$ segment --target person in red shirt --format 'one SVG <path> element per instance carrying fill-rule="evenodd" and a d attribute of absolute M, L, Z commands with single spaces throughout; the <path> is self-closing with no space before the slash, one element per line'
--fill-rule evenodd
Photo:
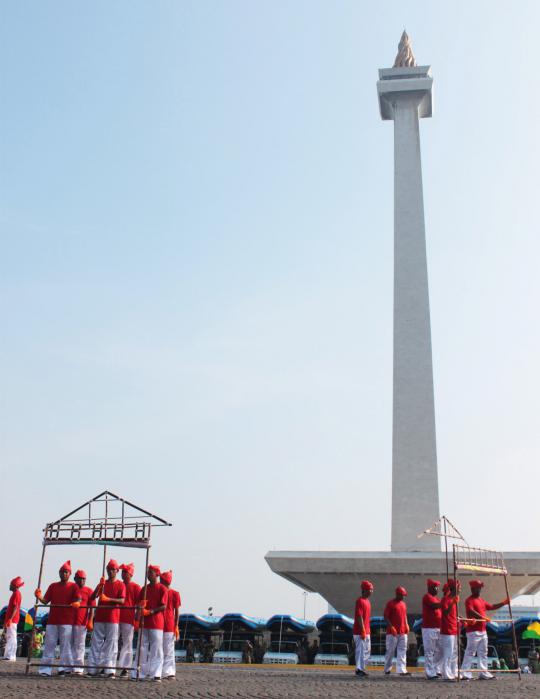
<path fill-rule="evenodd" d="M 361 596 L 357 598 L 355 606 L 353 632 L 353 636 L 355 647 L 355 653 L 356 667 L 355 674 L 360 677 L 367 677 L 366 666 L 369 659 L 371 650 L 370 635 L 370 626 L 371 604 L 369 599 L 374 589 L 373 584 L 368 580 L 361 581 Z"/>
<path fill-rule="evenodd" d="M 122 668 L 121 672 L 121 676 L 126 676 L 133 663 L 133 640 L 135 628 L 138 628 L 138 623 L 135 619 L 135 608 L 139 600 L 141 586 L 132 581 L 135 570 L 133 563 L 120 565 L 122 580 L 126 588 L 125 607 L 120 609 L 119 633 L 121 642 L 121 646 L 118 663 L 119 668 Z"/>
<path fill-rule="evenodd" d="M 35 597 L 43 604 L 51 604 L 46 628 L 42 659 L 39 673 L 43 676 L 50 676 L 52 672 L 52 666 L 55 656 L 56 645 L 59 645 L 60 651 L 58 675 L 70 674 L 73 662 L 72 653 L 73 608 L 80 606 L 81 600 L 77 585 L 69 580 L 72 570 L 70 561 L 66 561 L 59 570 L 60 581 L 50 584 L 44 596 L 39 588 L 35 590 Z"/>
<path fill-rule="evenodd" d="M 453 579 L 449 579 L 443 588 L 443 597 L 441 601 L 441 625 L 439 642 L 441 651 L 441 675 L 444 680 L 453 681 L 457 679 L 457 645 L 458 623 L 458 614 L 457 609 L 459 601 L 458 593 L 460 588 L 459 581 L 457 582 Z"/>
<path fill-rule="evenodd" d="M 148 584 L 142 588 L 139 599 L 140 613 L 140 631 L 142 635 L 140 651 L 140 657 L 141 664 L 139 677 L 152 679 L 157 682 L 161 682 L 161 677 L 163 666 L 163 642 L 164 612 L 166 608 L 168 596 L 168 589 L 158 581 L 160 570 L 159 566 L 149 565 L 147 572 Z M 137 663 L 139 658 L 135 658 L 132 670 L 132 679 L 137 679 Z"/>
<path fill-rule="evenodd" d="M 489 610 L 496 610 L 508 604 L 508 598 L 499 603 L 492 605 L 479 596 L 484 583 L 479 580 L 473 580 L 469 582 L 471 589 L 471 595 L 465 600 L 466 616 L 468 620 L 474 619 L 478 621 L 469 621 L 466 629 L 467 643 L 462 665 L 462 679 L 472 679 L 471 669 L 474 656 L 478 656 L 478 668 L 482 671 L 478 674 L 480 679 L 493 679 L 494 677 L 488 670 L 487 658 L 488 642 L 486 627 L 490 617 L 485 613 Z"/>
<path fill-rule="evenodd" d="M 72 636 L 72 643 L 73 671 L 74 674 L 83 674 L 84 657 L 87 631 L 92 628 L 93 610 L 95 606 L 95 602 L 92 598 L 93 591 L 91 587 L 86 586 L 86 572 L 80 569 L 75 572 L 74 580 L 77 586 L 81 602 L 80 607 L 74 610 Z"/>
<path fill-rule="evenodd" d="M 115 559 L 111 559 L 107 565 L 107 580 L 102 578 L 90 598 L 99 600 L 97 609 L 94 616 L 94 626 L 88 659 L 89 675 L 95 676 L 100 668 L 107 679 L 114 679 L 118 648 L 120 606 L 124 604 L 126 592 L 124 583 L 116 578 L 120 567 Z"/>
<path fill-rule="evenodd" d="M 428 680 L 435 680 L 440 673 L 440 662 L 441 658 L 439 644 L 441 617 L 441 601 L 437 596 L 440 585 L 439 580 L 427 579 L 427 592 L 422 599 L 422 637 L 424 650 L 425 664 L 425 674 Z"/>
<path fill-rule="evenodd" d="M 160 581 L 168 590 L 167 605 L 164 614 L 163 645 L 163 662 L 162 677 L 165 679 L 174 679 L 176 672 L 175 649 L 175 641 L 179 636 L 178 625 L 179 609 L 181 605 L 181 600 L 179 592 L 170 587 L 172 580 L 172 570 L 160 574 Z"/>
<path fill-rule="evenodd" d="M 21 597 L 20 588 L 25 584 L 19 575 L 11 581 L 9 589 L 12 593 L 10 597 L 4 619 L 5 649 L 3 659 L 12 662 L 16 662 L 17 642 L 17 627 L 20 617 Z"/>
<path fill-rule="evenodd" d="M 386 645 L 385 663 L 384 670 L 385 674 L 389 675 L 391 671 L 394 655 L 396 656 L 396 672 L 400 675 L 409 675 L 406 665 L 407 640 L 409 631 L 409 627 L 407 621 L 407 608 L 403 598 L 408 595 L 406 590 L 403 586 L 398 586 L 395 591 L 395 598 L 387 602 L 384 612 L 384 618 L 387 624 Z"/>

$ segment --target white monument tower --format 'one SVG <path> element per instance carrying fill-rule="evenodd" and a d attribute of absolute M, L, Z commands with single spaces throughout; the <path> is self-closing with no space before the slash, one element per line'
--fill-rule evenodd
<path fill-rule="evenodd" d="M 372 600 L 372 613 L 381 614 L 386 600 L 393 596 L 397 581 L 409 591 L 407 601 L 409 614 L 420 614 L 426 577 L 444 578 L 446 565 L 439 538 L 434 536 L 418 538 L 418 534 L 431 526 L 440 516 L 438 490 L 430 321 L 419 131 L 419 118 L 432 116 L 432 82 L 430 66 L 416 66 L 408 36 L 404 31 L 393 68 L 380 70 L 377 85 L 381 118 L 394 121 L 394 338 L 392 512 L 391 551 L 269 551 L 265 558 L 271 570 L 305 590 L 319 593 L 339 612 L 352 615 L 361 578 L 368 578 L 374 583 L 376 593 Z M 540 590 L 540 552 L 504 552 L 505 563 L 510 573 L 509 584 L 511 596 L 534 593 Z M 500 596 L 500 576 L 471 571 L 470 577 L 482 577 L 487 598 Z M 360 533 L 360 546 L 370 547 L 370 532 L 368 524 Z M 343 499 L 345 509 L 350 508 L 350 493 L 344 488 Z"/>
<path fill-rule="evenodd" d="M 379 69 L 378 93 L 381 118 L 394 121 L 394 319 L 392 516 L 391 551 L 440 551 L 440 541 L 436 536 L 418 539 L 417 535 L 438 519 L 439 511 L 431 339 L 419 127 L 419 118 L 432 116 L 432 80 L 430 66 L 416 66 L 408 35 L 403 31 L 393 69 Z"/>

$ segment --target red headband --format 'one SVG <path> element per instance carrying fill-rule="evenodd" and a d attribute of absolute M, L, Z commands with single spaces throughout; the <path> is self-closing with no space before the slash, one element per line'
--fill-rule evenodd
<path fill-rule="evenodd" d="M 112 569 L 119 570 L 119 565 L 117 561 L 113 559 L 112 559 L 108 562 L 107 566 L 107 570 L 108 570 Z"/>
<path fill-rule="evenodd" d="M 427 586 L 430 587 L 440 587 L 440 581 L 431 579 L 428 579 L 427 582 Z"/>
<path fill-rule="evenodd" d="M 470 583 L 469 584 L 472 590 L 476 588 L 476 589 L 484 587 L 484 583 L 482 581 L 478 580 L 472 580 L 468 582 Z"/>
<path fill-rule="evenodd" d="M 128 564 L 122 564 L 119 569 L 126 571 L 129 575 L 133 576 L 135 570 L 133 562 Z"/>
<path fill-rule="evenodd" d="M 84 579 L 88 578 L 85 571 L 81 569 L 80 569 L 76 571 L 75 576 L 76 577 Z"/>
<path fill-rule="evenodd" d="M 161 573 L 160 567 L 157 565 L 149 565 L 148 567 L 148 571 L 153 571 L 159 576 Z"/>
<path fill-rule="evenodd" d="M 402 594 L 403 596 L 407 596 L 408 593 L 407 593 L 406 589 L 402 586 L 398 586 L 395 591 L 397 595 L 398 594 Z"/>
<path fill-rule="evenodd" d="M 24 583 L 23 579 L 19 576 L 18 576 L 11 581 L 11 586 L 15 586 L 13 587 L 18 588 L 23 587 Z"/>
<path fill-rule="evenodd" d="M 368 580 L 363 580 L 361 583 L 361 589 L 367 591 L 373 591 L 374 587 L 372 583 Z"/>
<path fill-rule="evenodd" d="M 160 578 L 161 582 L 170 585 L 172 581 L 173 573 L 172 575 L 172 570 L 168 570 L 170 571 L 163 572 L 160 574 Z"/>
<path fill-rule="evenodd" d="M 61 566 L 60 571 L 67 571 L 70 573 L 72 572 L 71 563 L 70 559 Z"/>

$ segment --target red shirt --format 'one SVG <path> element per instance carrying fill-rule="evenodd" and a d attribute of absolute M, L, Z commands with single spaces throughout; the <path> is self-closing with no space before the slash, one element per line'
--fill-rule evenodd
<path fill-rule="evenodd" d="M 43 599 L 46 603 L 50 603 L 50 610 L 47 624 L 53 625 L 73 625 L 73 607 L 58 607 L 54 605 L 68 605 L 80 599 L 79 590 L 78 586 L 73 582 L 64 582 L 61 581 L 50 584 Z"/>
<path fill-rule="evenodd" d="M 440 604 L 441 600 L 437 597 L 428 593 L 423 596 L 422 603 L 422 628 L 431 629 L 440 629 L 441 623 L 441 608 L 433 609 L 431 605 Z"/>
<path fill-rule="evenodd" d="M 164 632 L 174 632 L 175 628 L 175 610 L 181 606 L 181 601 L 179 592 L 168 587 L 168 592 L 167 605 L 164 614 Z"/>
<path fill-rule="evenodd" d="M 493 606 L 480 597 L 475 598 L 470 596 L 465 600 L 466 614 L 467 618 L 474 618 L 470 611 L 474 611 L 482 616 L 486 617 L 486 611 L 493 609 Z M 484 632 L 486 631 L 487 623 L 479 620 L 478 621 L 467 625 L 465 630 L 468 633 L 476 631 Z"/>
<path fill-rule="evenodd" d="M 440 626 L 441 635 L 457 635 L 458 630 L 457 613 L 457 604 L 454 603 L 455 597 L 451 595 L 445 595 L 441 601 L 441 628 Z M 448 609 L 450 610 L 447 615 L 443 612 Z"/>
<path fill-rule="evenodd" d="M 118 607 L 114 608 L 116 603 L 99 601 L 97 609 L 94 618 L 94 622 L 100 622 L 118 624 L 120 617 L 120 610 Z M 103 594 L 113 599 L 125 598 L 126 592 L 124 583 L 120 580 L 116 580 L 113 582 L 107 580 L 103 587 Z"/>
<path fill-rule="evenodd" d="M 387 602 L 384 612 L 384 617 L 389 620 L 389 622 L 396 630 L 397 634 L 407 634 L 407 610 L 405 602 L 402 600 L 398 600 L 393 599 Z"/>
<path fill-rule="evenodd" d="M 361 617 L 363 621 L 363 625 L 366 635 L 370 635 L 370 620 L 371 606 L 369 598 L 359 597 L 356 601 L 354 618 L 353 635 L 361 635 L 361 629 L 359 621 L 359 617 Z"/>
<path fill-rule="evenodd" d="M 22 598 L 20 591 L 17 588 L 12 594 L 9 600 L 7 610 L 4 619 L 6 621 L 11 619 L 12 623 L 17 624 L 20 618 L 20 609 Z M 15 612 L 13 618 L 12 617 L 13 612 Z"/>
<path fill-rule="evenodd" d="M 74 609 L 73 625 L 78 626 L 84 626 L 87 622 L 89 611 L 88 606 L 95 607 L 96 603 L 95 600 L 90 599 L 93 591 L 90 587 L 86 586 L 81 587 L 77 586 L 79 595 L 81 600 L 81 607 Z"/>
<path fill-rule="evenodd" d="M 126 607 L 135 607 L 140 597 L 141 586 L 136 583 L 131 581 L 125 585 L 126 591 L 125 601 L 124 603 Z M 135 609 L 120 609 L 120 623 L 124 623 L 134 625 L 135 617 Z"/>
<path fill-rule="evenodd" d="M 146 610 L 152 610 L 160 606 L 167 604 L 168 594 L 167 588 L 162 583 L 156 583 L 152 584 L 148 583 L 146 589 L 146 597 L 147 601 Z M 164 626 L 164 612 L 162 611 L 157 613 L 142 617 L 142 625 L 147 629 L 158 629 L 163 630 Z M 145 596 L 145 591 L 143 587 L 140 593 L 139 600 L 142 601 Z"/>

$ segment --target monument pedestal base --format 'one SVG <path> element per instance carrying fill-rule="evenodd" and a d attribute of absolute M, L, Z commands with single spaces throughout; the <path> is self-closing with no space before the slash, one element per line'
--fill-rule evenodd
<path fill-rule="evenodd" d="M 444 583 L 446 576 L 445 554 L 440 552 L 307 552 L 273 551 L 267 553 L 265 559 L 272 571 L 307 591 L 318 593 L 339 612 L 352 617 L 354 610 L 354 602 L 360 594 L 360 581 L 366 577 L 376 586 L 371 599 L 373 616 L 382 615 L 385 603 L 394 596 L 396 585 L 403 585 L 408 591 L 407 603 L 409 614 L 420 615 L 422 597 L 426 591 L 426 578 L 435 578 Z M 511 596 L 536 593 L 540 588 L 540 552 L 510 552 L 503 555 L 509 573 L 508 582 Z M 489 601 L 499 601 L 505 598 L 504 581 L 502 575 L 460 572 L 459 577 L 463 586 L 463 597 L 469 594 L 468 580 L 479 578 L 486 584 L 482 594 Z M 450 554 L 450 576 L 453 576 L 452 562 Z"/>

